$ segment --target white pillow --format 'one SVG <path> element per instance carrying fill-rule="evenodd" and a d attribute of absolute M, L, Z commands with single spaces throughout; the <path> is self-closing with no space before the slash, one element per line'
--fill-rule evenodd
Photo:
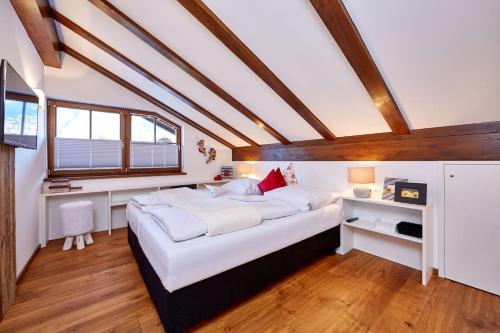
<path fill-rule="evenodd" d="M 212 197 L 216 197 L 222 194 L 223 193 L 225 193 L 225 190 L 223 186 L 219 186 L 205 185 L 206 188 L 208 192 Z"/>
<path fill-rule="evenodd" d="M 240 179 L 236 179 L 231 181 L 227 183 L 222 186 L 224 189 L 225 193 L 237 194 L 242 195 L 260 195 L 262 194 L 258 186 L 259 180 L 252 179 L 248 178 L 242 178 Z"/>
<path fill-rule="evenodd" d="M 263 194 L 266 196 L 284 201 L 292 205 L 301 211 L 305 211 L 317 209 L 328 205 L 332 203 L 337 199 L 335 195 L 332 191 L 322 189 L 310 186 L 298 185 L 290 185 L 266 192 Z"/>

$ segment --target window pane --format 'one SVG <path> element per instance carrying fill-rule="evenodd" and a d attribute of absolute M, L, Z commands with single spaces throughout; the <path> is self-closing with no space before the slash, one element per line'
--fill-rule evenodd
<path fill-rule="evenodd" d="M 131 143 L 131 168 L 165 168 L 178 166 L 179 162 L 178 158 L 179 156 L 179 147 L 175 144 L 165 144 L 143 143 Z"/>
<path fill-rule="evenodd" d="M 92 111 L 92 140 L 120 140 L 120 115 L 119 113 Z"/>
<path fill-rule="evenodd" d="M 154 118 L 149 116 L 132 115 L 131 120 L 131 141 L 136 142 L 154 142 Z"/>
<path fill-rule="evenodd" d="M 21 135 L 22 121 L 23 102 L 15 100 L 5 100 L 5 122 L 4 127 L 5 131 L 4 134 L 9 135 Z"/>
<path fill-rule="evenodd" d="M 176 143 L 177 139 L 177 135 L 176 130 L 175 128 L 157 119 L 156 128 L 156 142 L 159 143 Z"/>
<path fill-rule="evenodd" d="M 76 109 L 61 107 L 57 107 L 56 114 L 56 137 L 63 138 L 89 139 L 90 123 L 90 111 L 86 110 Z"/>
<path fill-rule="evenodd" d="M 25 102 L 26 104 L 25 113 L 25 117 L 23 127 L 24 125 L 23 131 L 23 135 L 26 135 L 33 136 L 37 135 L 37 131 L 38 111 L 38 105 L 34 103 Z"/>

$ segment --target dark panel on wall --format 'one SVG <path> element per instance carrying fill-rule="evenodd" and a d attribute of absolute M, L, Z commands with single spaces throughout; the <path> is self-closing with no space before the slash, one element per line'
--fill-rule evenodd
<path fill-rule="evenodd" d="M 278 144 L 264 145 L 258 148 L 241 147 L 233 149 L 233 161 L 387 161 L 427 161 L 500 160 L 500 122 L 485 123 L 414 130 L 412 134 L 400 136 L 392 133 L 374 134 L 339 138 L 334 142 L 319 140 L 297 142 L 287 146 Z"/>
<path fill-rule="evenodd" d="M 15 159 L 15 151 L 13 146 L 0 144 L 0 320 L 4 317 L 14 300 L 16 288 L 16 276 L 15 233 L 15 171 L 14 167 Z"/>

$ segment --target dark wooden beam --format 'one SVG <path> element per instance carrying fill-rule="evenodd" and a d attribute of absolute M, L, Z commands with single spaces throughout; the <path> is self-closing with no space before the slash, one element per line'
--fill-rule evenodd
<path fill-rule="evenodd" d="M 325 140 L 335 140 L 335 136 L 307 107 L 247 46 L 200 0 L 178 0 L 181 5 L 185 8 L 202 24 L 229 49 L 273 90 L 293 109 L 319 133 Z"/>
<path fill-rule="evenodd" d="M 143 67 L 133 61 L 121 53 L 87 31 L 60 13 L 52 9 L 50 12 L 51 17 L 56 20 L 61 24 L 113 57 L 142 76 L 199 112 L 208 118 L 227 130 L 251 145 L 255 146 L 259 146 L 257 143 L 222 120 L 185 95 L 171 86 Z"/>
<path fill-rule="evenodd" d="M 377 67 L 363 41 L 359 33 L 341 0 L 309 0 L 356 73 L 359 78 L 378 109 L 387 122 L 393 133 L 398 134 L 409 134 L 410 130 L 400 110 Z"/>
<path fill-rule="evenodd" d="M 139 96 L 173 116 L 190 126 L 211 137 L 217 141 L 232 149 L 236 147 L 235 146 L 208 130 L 193 121 L 164 103 L 118 76 L 71 48 L 61 43 L 59 47 L 64 52 L 113 81 Z"/>
<path fill-rule="evenodd" d="M 372 134 L 347 137 L 342 137 L 333 142 L 322 140 L 315 140 L 296 142 L 286 146 L 278 144 L 264 145 L 258 148 L 248 148 L 244 147 L 233 149 L 233 161 L 450 161 L 473 160 L 500 160 L 500 122 L 485 123 L 413 130 L 411 134 L 402 136 L 391 133 Z"/>
<path fill-rule="evenodd" d="M 49 6 L 48 0 L 11 0 L 10 2 L 21 21 L 41 59 L 44 65 L 52 67 L 61 68 L 61 60 L 60 51 L 57 49 L 59 42 L 53 21 L 50 18 L 48 14 Z"/>
<path fill-rule="evenodd" d="M 286 138 L 237 100 L 176 53 L 154 36 L 109 2 L 105 0 L 88 0 L 93 4 L 126 29 L 135 35 L 144 42 L 200 83 L 257 125 L 283 144 L 287 144 L 291 142 Z"/>

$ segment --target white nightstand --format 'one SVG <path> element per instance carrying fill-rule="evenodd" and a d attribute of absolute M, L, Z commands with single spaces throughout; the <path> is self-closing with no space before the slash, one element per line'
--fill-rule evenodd
<path fill-rule="evenodd" d="M 342 195 L 343 217 L 341 228 L 341 246 L 338 252 L 343 255 L 354 248 L 422 271 L 422 284 L 426 286 L 433 272 L 433 248 L 432 205 L 425 206 L 402 203 L 374 198 L 357 198 L 351 195 Z M 377 228 L 374 221 L 380 218 L 391 220 L 404 221 L 421 224 L 423 228 L 423 238 L 419 238 L 403 235 L 391 230 Z M 359 217 L 357 221 L 349 223 L 344 220 L 351 217 Z"/>

